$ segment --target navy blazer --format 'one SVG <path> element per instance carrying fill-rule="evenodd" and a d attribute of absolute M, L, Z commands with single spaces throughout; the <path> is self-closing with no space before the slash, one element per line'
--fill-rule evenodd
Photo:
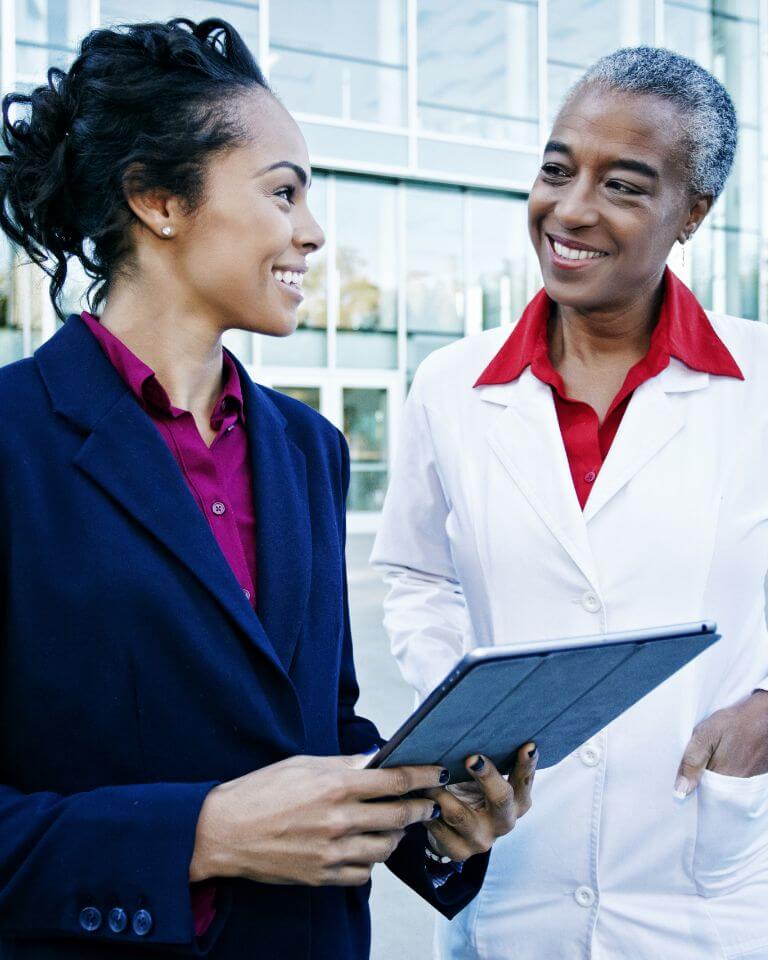
<path fill-rule="evenodd" d="M 0 957 L 29 960 L 163 957 L 184 954 L 215 959 L 360 960 L 369 953 L 368 889 L 263 885 L 243 880 L 218 881 L 217 918 L 201 941 L 194 940 L 187 874 L 200 805 L 211 786 L 296 754 L 326 755 L 364 751 L 379 739 L 375 726 L 354 714 L 357 694 L 346 599 L 344 501 L 349 479 L 348 453 L 342 434 L 309 407 L 253 383 L 239 363 L 253 469 L 258 541 L 258 614 L 248 604 L 164 441 L 81 320 L 74 316 L 30 358 L 0 369 L 0 625 Z M 482 882 L 487 857 L 472 858 L 464 872 L 435 892 L 424 869 L 422 827 L 411 829 L 390 862 L 392 870 L 449 917 L 468 903 Z"/>

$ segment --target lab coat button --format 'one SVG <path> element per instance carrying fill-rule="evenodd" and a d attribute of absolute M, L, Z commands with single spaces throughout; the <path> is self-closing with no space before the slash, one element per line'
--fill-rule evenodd
<path fill-rule="evenodd" d="M 602 604 L 598 596 L 593 591 L 588 591 L 582 595 L 581 602 L 584 609 L 590 613 L 596 613 L 601 610 Z"/>
<path fill-rule="evenodd" d="M 578 905 L 586 908 L 592 906 L 597 898 L 594 890 L 587 886 L 579 886 L 574 893 L 574 897 Z"/>
<path fill-rule="evenodd" d="M 115 933 L 121 933 L 127 928 L 128 919 L 125 910 L 119 907 L 112 908 L 108 915 L 108 925 L 111 931 Z"/>
<path fill-rule="evenodd" d="M 88 906 L 81 911 L 79 917 L 79 922 L 82 929 L 88 932 L 94 932 L 98 930 L 102 923 L 102 915 L 99 909 L 93 906 Z"/>
<path fill-rule="evenodd" d="M 581 761 L 587 766 L 595 766 L 600 762 L 601 754 L 599 750 L 593 745 L 587 743 L 581 750 L 579 754 Z"/>
<path fill-rule="evenodd" d="M 145 936 L 151 930 L 153 923 L 153 919 L 148 910 L 140 909 L 133 915 L 132 926 L 134 933 L 138 936 Z"/>
<path fill-rule="evenodd" d="M 219 516 L 223 515 L 226 511 L 226 507 L 224 503 L 220 501 L 216 501 L 212 503 L 211 508 L 212 512 L 216 515 Z"/>

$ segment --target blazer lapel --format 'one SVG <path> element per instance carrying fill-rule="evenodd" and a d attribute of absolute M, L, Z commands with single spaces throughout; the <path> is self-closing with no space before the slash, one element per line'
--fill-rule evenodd
<path fill-rule="evenodd" d="M 658 453 L 669 443 L 684 426 L 683 406 L 672 402 L 667 393 L 687 392 L 704 388 L 709 384 L 709 375 L 688 369 L 680 361 L 672 360 L 669 367 L 656 377 L 640 385 L 633 394 L 614 440 L 585 506 L 584 517 L 587 523 Z"/>
<path fill-rule="evenodd" d="M 187 486 L 175 460 L 152 423 L 136 401 L 81 320 L 75 316 L 34 354 L 56 411 L 80 426 L 87 435 L 73 462 L 153 536 L 211 592 L 224 610 L 266 659 L 288 680 L 260 621 L 249 604 Z"/>
<path fill-rule="evenodd" d="M 574 487 L 550 389 L 526 369 L 517 380 L 507 384 L 491 385 L 476 388 L 484 402 L 505 406 L 505 410 L 494 422 L 486 436 L 490 447 L 528 502 L 588 580 L 597 587 L 597 573 L 588 538 L 586 526 Z"/>
<path fill-rule="evenodd" d="M 265 389 L 254 383 L 236 360 L 242 383 L 254 485 L 254 498 L 257 528 L 257 607 L 260 619 L 284 667 L 288 669 L 292 660 L 304 618 L 309 594 L 312 568 L 312 542 L 307 481 L 307 467 L 304 455 L 291 438 L 286 420 Z"/>

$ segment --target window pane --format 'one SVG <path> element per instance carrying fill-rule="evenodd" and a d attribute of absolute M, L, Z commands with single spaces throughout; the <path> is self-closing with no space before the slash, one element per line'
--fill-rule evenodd
<path fill-rule="evenodd" d="M 258 1 L 240 0 L 230 3 L 225 0 L 101 0 L 101 22 L 105 25 L 146 21 L 166 21 L 174 17 L 183 16 L 198 22 L 212 17 L 226 20 L 238 30 L 254 56 L 258 55 Z"/>
<path fill-rule="evenodd" d="M 406 236 L 407 304 L 407 325 L 409 336 L 419 333 L 432 334 L 464 334 L 463 284 L 464 280 L 463 249 L 463 195 L 461 191 L 443 188 L 410 187 L 407 194 Z"/>
<path fill-rule="evenodd" d="M 622 0 L 621 4 L 613 0 L 548 0 L 548 21 L 549 59 L 566 65 L 586 67 L 600 57 L 620 47 L 653 41 L 653 4 L 643 0 Z"/>
<path fill-rule="evenodd" d="M 388 437 L 387 404 L 387 391 L 383 389 L 344 388 L 343 393 L 343 429 L 350 447 L 351 469 L 350 489 L 347 505 L 350 510 L 379 510 L 382 506 L 387 483 Z"/>
<path fill-rule="evenodd" d="M 276 386 L 273 388 L 284 394 L 302 402 L 318 412 L 320 412 L 320 387 L 284 386 Z"/>
<path fill-rule="evenodd" d="M 419 126 L 432 131 L 496 140 L 535 143 L 537 136 L 537 5 L 523 0 L 476 0 L 471 4 L 458 0 L 418 0 L 418 72 Z"/>
<path fill-rule="evenodd" d="M 23 83 L 43 83 L 47 69 L 52 66 L 66 68 L 74 57 L 78 41 L 88 32 L 90 25 L 89 4 L 76 0 L 16 0 L 15 12 L 16 20 L 16 35 L 17 75 Z"/>
<path fill-rule="evenodd" d="M 724 226 L 750 231 L 758 232 L 760 228 L 760 212 L 757 200 L 758 194 L 757 182 L 760 175 L 760 152 L 758 131 L 750 128 L 744 128 L 739 131 L 739 141 L 733 169 L 723 194 L 715 205 L 710 215 L 713 225 Z"/>
<path fill-rule="evenodd" d="M 405 0 L 314 0 L 281 0 L 279 7 L 273 8 L 270 20 L 271 82 L 291 111 L 401 127 L 405 122 L 407 84 L 405 68 Z"/>
<path fill-rule="evenodd" d="M 11 314 L 11 292 L 13 259 L 10 245 L 4 235 L 0 234 L 0 366 L 21 358 L 23 354 L 23 336 L 21 328 L 17 326 Z"/>
<path fill-rule="evenodd" d="M 340 366 L 361 367 L 397 367 L 397 250 L 396 188 L 390 184 L 339 178 L 337 182 L 337 267 L 340 289 L 337 343 L 337 361 Z"/>
<path fill-rule="evenodd" d="M 724 309 L 726 313 L 751 319 L 758 319 L 759 261 L 759 236 L 705 226 L 697 232 L 692 244 L 692 289 L 707 309 Z"/>
<path fill-rule="evenodd" d="M 735 103 L 741 124 L 757 124 L 759 103 L 759 31 L 756 23 L 737 20 L 730 17 L 713 17 L 709 13 L 692 11 L 689 6 L 669 2 L 665 8 L 665 24 L 666 42 L 670 47 L 691 57 L 713 73 L 724 83 Z"/>
<path fill-rule="evenodd" d="M 304 300 L 298 311 L 298 323 L 296 332 L 286 338 L 262 337 L 262 362 L 274 365 L 299 366 L 321 366 L 326 364 L 326 342 L 327 308 L 326 277 L 327 268 L 325 246 L 308 257 L 308 271 L 304 278 L 303 288 Z M 313 215 L 323 229 L 327 230 L 327 179 L 323 174 L 314 173 L 309 196 L 309 205 Z"/>
<path fill-rule="evenodd" d="M 527 269 L 530 245 L 527 228 L 527 206 L 525 200 L 493 195 L 469 194 L 471 233 L 471 259 L 469 267 L 469 294 L 468 311 L 481 311 L 483 329 L 511 323 L 519 317 L 527 302 Z"/>

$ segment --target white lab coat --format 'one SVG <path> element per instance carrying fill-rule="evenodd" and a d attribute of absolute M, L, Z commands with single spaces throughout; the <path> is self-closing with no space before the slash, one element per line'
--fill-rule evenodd
<path fill-rule="evenodd" d="M 475 901 L 451 922 L 438 921 L 438 955 L 455 960 L 707 960 L 768 958 L 768 775 L 743 780 L 706 772 L 698 792 L 682 802 L 672 796 L 677 767 L 696 722 L 762 686 L 768 689 L 768 634 L 765 621 L 764 580 L 768 566 L 768 328 L 724 315 L 709 317 L 746 377 L 744 381 L 693 371 L 674 358 L 666 370 L 636 390 L 583 512 L 577 501 L 549 387 L 526 370 L 515 383 L 472 387 L 509 332 L 492 330 L 440 349 L 421 365 L 406 404 L 401 441 L 371 562 L 385 570 L 390 587 L 384 618 L 402 673 L 423 698 L 470 648 L 715 618 L 724 638 L 557 766 L 537 773 L 533 808 L 493 850 L 485 885 Z"/>

